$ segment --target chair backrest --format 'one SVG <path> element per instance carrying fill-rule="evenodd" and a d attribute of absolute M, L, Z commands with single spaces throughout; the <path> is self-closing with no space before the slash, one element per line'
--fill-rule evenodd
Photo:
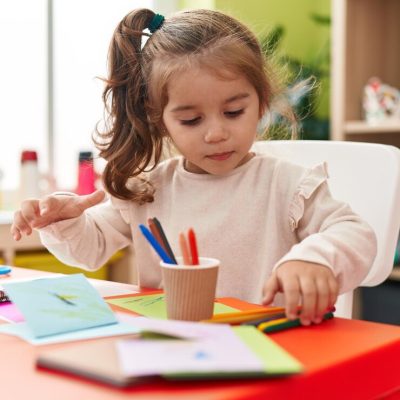
<path fill-rule="evenodd" d="M 369 223 L 376 233 L 378 245 L 377 255 L 371 270 L 360 286 L 374 286 L 379 284 L 387 278 L 392 270 L 394 257 L 400 226 L 400 150 L 394 146 L 379 144 L 356 142 L 328 141 L 276 140 L 278 141 L 260 141 L 255 143 L 253 148 L 259 152 L 268 153 L 280 158 L 284 158 L 298 164 L 310 167 L 322 162 L 326 161 L 328 165 L 329 184 L 332 195 L 337 199 L 347 202 L 356 213 Z M 336 315 L 343 317 L 351 318 L 352 312 L 353 292 L 340 295 L 336 307 Z"/>

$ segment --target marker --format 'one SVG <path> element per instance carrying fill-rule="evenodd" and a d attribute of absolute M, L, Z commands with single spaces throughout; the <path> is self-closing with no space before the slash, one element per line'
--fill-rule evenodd
<path fill-rule="evenodd" d="M 153 248 L 164 262 L 170 264 L 176 264 L 176 262 L 174 263 L 173 261 L 157 241 L 147 227 L 141 224 L 140 223 L 139 227 L 142 233 L 151 245 Z"/>
<path fill-rule="evenodd" d="M 71 301 L 67 298 L 68 296 L 57 294 L 59 293 L 52 292 L 50 292 L 48 293 L 54 296 L 66 304 L 76 306 L 76 304 L 75 303 Z"/>
<path fill-rule="evenodd" d="M 188 238 L 189 244 L 192 260 L 192 264 L 195 265 L 199 265 L 198 251 L 197 248 L 196 237 L 193 229 L 191 227 L 188 232 Z"/>
<path fill-rule="evenodd" d="M 179 235 L 179 242 L 182 256 L 184 265 L 191 265 L 191 261 L 190 259 L 189 252 L 185 236 L 184 237 L 184 233 L 181 232 Z"/>
<path fill-rule="evenodd" d="M 11 267 L 6 265 L 2 265 L 1 267 L 0 265 L 0 275 L 7 275 L 11 273 L 12 269 Z"/>
<path fill-rule="evenodd" d="M 177 262 L 174 255 L 166 236 L 160 222 L 157 218 L 153 217 L 155 218 L 152 219 L 161 238 L 162 242 L 169 257 L 173 262 L 173 264 L 177 264 Z"/>
<path fill-rule="evenodd" d="M 167 254 L 168 254 L 168 252 L 164 244 L 161 236 L 157 228 L 157 227 L 152 218 L 149 218 L 148 221 L 148 225 L 151 232 L 157 241 L 162 247 Z"/>

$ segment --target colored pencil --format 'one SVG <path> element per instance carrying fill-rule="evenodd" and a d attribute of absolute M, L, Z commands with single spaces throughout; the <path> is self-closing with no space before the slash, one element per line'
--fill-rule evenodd
<path fill-rule="evenodd" d="M 163 243 L 166 250 L 166 251 L 175 264 L 177 264 L 177 262 L 174 255 L 166 236 L 161 224 L 159 220 L 155 217 L 152 219 L 160 235 L 162 242 Z"/>
<path fill-rule="evenodd" d="M 285 312 L 285 308 L 281 307 L 267 307 L 263 308 L 260 308 L 249 310 L 233 312 L 217 314 L 213 316 L 213 318 L 203 322 L 218 323 L 223 323 L 238 324 L 263 318 L 270 317 L 283 314 Z"/>
<path fill-rule="evenodd" d="M 198 251 L 197 247 L 196 238 L 196 236 L 194 231 L 191 227 L 188 232 L 188 238 L 191 256 L 193 266 L 194 265 L 199 265 Z"/>
<path fill-rule="evenodd" d="M 278 320 L 266 322 L 259 325 L 259 326 L 256 328 L 265 333 L 270 333 L 279 331 L 288 328 L 301 326 L 301 321 L 299 318 L 294 320 L 290 320 L 286 318 L 283 318 Z M 334 316 L 332 312 L 328 312 L 323 316 L 323 320 L 331 319 Z"/>
<path fill-rule="evenodd" d="M 184 233 L 181 232 L 179 235 L 179 242 L 182 256 L 184 265 L 191 265 L 191 261 L 190 259 L 189 252 L 186 240 Z"/>
<path fill-rule="evenodd" d="M 174 263 L 173 261 L 158 242 L 157 241 L 153 235 L 147 227 L 141 224 L 140 223 L 139 227 L 142 233 L 153 248 L 164 262 L 170 264 L 176 264 L 176 262 Z"/>
<path fill-rule="evenodd" d="M 250 320 L 245 322 L 242 322 L 241 325 L 248 325 L 257 327 L 262 323 L 263 323 L 280 319 L 285 318 L 286 318 L 286 316 L 284 312 L 280 313 L 277 313 L 273 315 L 268 315 L 261 318 L 259 316 L 255 319 Z"/>

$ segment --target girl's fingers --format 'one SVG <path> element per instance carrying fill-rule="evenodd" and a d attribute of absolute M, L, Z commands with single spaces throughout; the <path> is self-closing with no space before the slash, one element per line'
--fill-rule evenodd
<path fill-rule="evenodd" d="M 300 317 L 301 321 L 303 325 L 310 325 L 315 316 L 317 302 L 318 300 L 318 294 L 315 282 L 311 277 L 300 277 L 300 287 L 302 299 L 302 309 Z"/>
<path fill-rule="evenodd" d="M 11 229 L 11 233 L 14 239 L 14 240 L 19 241 L 22 237 L 22 236 L 18 228 L 12 226 Z"/>
<path fill-rule="evenodd" d="M 20 240 L 23 234 L 31 235 L 33 228 L 40 229 L 54 222 L 78 216 L 86 209 L 100 203 L 104 200 L 105 194 L 103 191 L 97 191 L 87 196 L 63 195 L 51 195 L 39 200 L 24 200 L 21 205 L 21 210 L 16 212 L 14 216 L 14 221 L 10 230 L 15 240 Z"/>
<path fill-rule="evenodd" d="M 39 216 L 39 201 L 37 200 L 24 200 L 21 205 L 20 216 L 22 216 L 25 222 L 29 224 L 30 226 Z"/>
<path fill-rule="evenodd" d="M 316 286 L 318 294 L 318 300 L 315 311 L 315 315 L 313 319 L 313 323 L 320 323 L 322 320 L 324 315 L 329 307 L 331 296 L 329 285 L 329 280 L 323 279 L 316 279 Z"/>
<path fill-rule="evenodd" d="M 339 292 L 339 286 L 337 280 L 333 275 L 328 281 L 329 291 L 330 295 L 328 305 L 329 308 L 334 307 L 335 303 L 336 303 Z"/>
<path fill-rule="evenodd" d="M 15 240 L 19 240 L 21 238 L 22 234 L 26 234 L 29 235 L 32 233 L 32 229 L 30 225 L 26 220 L 23 215 L 21 211 L 17 211 L 14 215 L 14 221 L 11 227 L 11 233 L 17 237 L 19 238 Z"/>
<path fill-rule="evenodd" d="M 44 198 L 39 201 L 39 205 L 38 205 L 41 218 L 42 217 L 46 217 L 50 215 L 52 213 L 57 211 L 60 207 L 60 199 L 57 198 L 57 196 L 52 195 Z"/>
<path fill-rule="evenodd" d="M 297 275 L 293 274 L 281 279 L 282 285 L 285 300 L 286 316 L 290 319 L 294 319 L 298 318 L 297 311 L 300 299 L 300 294 L 301 294 L 299 281 Z"/>
<path fill-rule="evenodd" d="M 279 291 L 279 283 L 276 274 L 277 273 L 273 273 L 269 279 L 267 281 L 264 287 L 263 294 L 263 298 L 262 303 L 265 305 L 271 304 L 275 296 Z"/>
<path fill-rule="evenodd" d="M 98 190 L 88 195 L 80 196 L 75 198 L 77 202 L 77 204 L 79 208 L 82 212 L 88 208 L 89 208 L 101 203 L 104 200 L 105 196 L 105 192 L 101 190 Z"/>

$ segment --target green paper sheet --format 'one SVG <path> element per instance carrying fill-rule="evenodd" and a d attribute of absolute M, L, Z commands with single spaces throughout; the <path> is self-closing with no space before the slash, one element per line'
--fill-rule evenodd
<path fill-rule="evenodd" d="M 113 299 L 107 299 L 106 302 L 134 312 L 144 316 L 149 317 L 163 319 L 167 319 L 166 310 L 166 306 L 164 298 L 164 294 L 156 294 L 139 296 L 135 296 Z M 219 303 L 215 303 L 214 308 L 214 314 L 218 314 L 237 311 L 236 309 L 226 305 Z"/>

